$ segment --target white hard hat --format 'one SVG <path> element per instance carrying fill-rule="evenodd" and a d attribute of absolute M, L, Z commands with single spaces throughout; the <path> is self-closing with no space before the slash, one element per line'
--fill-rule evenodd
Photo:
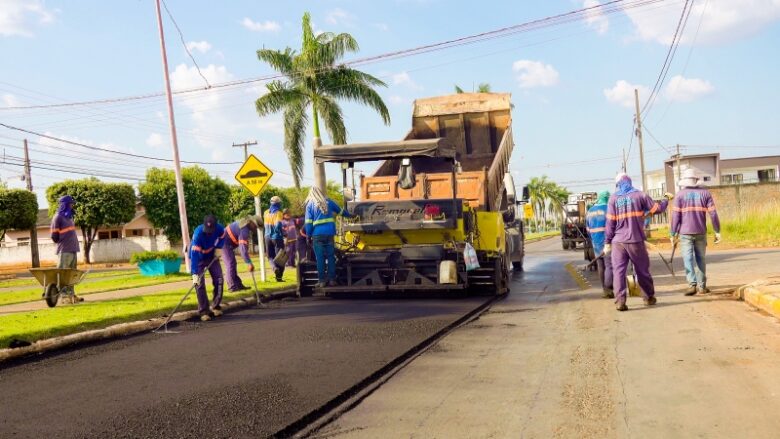
<path fill-rule="evenodd" d="M 700 178 L 696 175 L 696 171 L 692 168 L 686 168 L 687 169 L 683 170 L 680 178 L 682 180 L 688 179 L 693 180 L 697 180 Z"/>
<path fill-rule="evenodd" d="M 619 183 L 618 182 L 625 177 L 629 177 L 628 176 L 626 173 L 620 172 L 622 173 L 618 173 L 615 178 L 615 183 Z"/>
<path fill-rule="evenodd" d="M 271 196 L 270 203 L 273 204 L 278 204 L 282 202 L 281 198 L 278 196 L 273 196 L 272 198 Z"/>

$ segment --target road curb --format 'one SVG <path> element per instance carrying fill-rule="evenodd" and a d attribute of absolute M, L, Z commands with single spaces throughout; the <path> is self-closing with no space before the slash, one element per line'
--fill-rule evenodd
<path fill-rule="evenodd" d="M 554 235 L 542 237 L 527 239 L 523 242 L 528 243 L 532 243 L 554 238 L 559 238 L 560 234 L 556 235 Z"/>
<path fill-rule="evenodd" d="M 33 355 L 38 355 L 83 344 L 99 341 L 105 341 L 153 330 L 157 328 L 165 322 L 166 317 L 116 324 L 105 328 L 86 331 L 37 341 L 26 347 L 0 349 L 0 366 L 7 361 Z M 223 312 L 231 312 L 257 305 L 256 297 L 250 296 L 245 298 L 239 299 L 223 304 Z M 264 302 L 271 300 L 279 300 L 285 297 L 297 295 L 297 288 L 293 286 L 285 289 L 274 291 L 264 297 Z M 197 310 L 176 312 L 171 319 L 171 322 L 180 322 L 198 317 Z"/>
<path fill-rule="evenodd" d="M 757 281 L 747 285 L 737 288 L 734 293 L 735 297 L 743 301 L 756 308 L 768 313 L 776 318 L 780 319 L 780 276 L 776 276 Z"/>

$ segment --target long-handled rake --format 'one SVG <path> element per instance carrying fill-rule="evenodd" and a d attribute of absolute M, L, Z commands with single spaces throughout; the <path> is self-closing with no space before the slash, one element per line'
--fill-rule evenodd
<path fill-rule="evenodd" d="M 254 271 L 250 272 L 253 282 L 254 286 L 254 290 L 258 308 L 265 308 L 268 306 L 263 303 L 261 299 L 261 295 L 258 288 L 255 276 Z"/>
<path fill-rule="evenodd" d="M 172 334 L 179 333 L 182 331 L 172 331 L 168 329 L 168 324 L 180 307 L 190 294 L 197 286 L 193 284 L 188 290 L 176 306 L 168 315 L 164 323 L 152 331 L 154 333 L 162 333 L 166 334 L 170 333 Z M 218 259 L 215 256 L 212 260 L 199 276 L 199 281 L 202 282 L 204 281 L 205 273 L 209 270 L 210 266 Z M 164 328 L 162 332 L 160 328 Z"/>

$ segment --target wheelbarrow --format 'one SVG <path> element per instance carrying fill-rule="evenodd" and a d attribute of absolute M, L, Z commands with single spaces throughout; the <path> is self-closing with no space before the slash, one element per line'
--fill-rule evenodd
<path fill-rule="evenodd" d="M 55 307 L 59 299 L 60 295 L 73 299 L 75 296 L 74 286 L 80 283 L 88 272 L 75 269 L 49 268 L 34 268 L 29 270 L 43 288 L 43 294 L 42 296 L 49 307 Z"/>

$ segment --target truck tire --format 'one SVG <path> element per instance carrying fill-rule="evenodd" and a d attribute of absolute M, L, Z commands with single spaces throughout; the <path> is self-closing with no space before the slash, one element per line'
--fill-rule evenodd
<path fill-rule="evenodd" d="M 523 271 L 523 262 L 521 259 L 520 261 L 516 261 L 512 262 L 512 266 L 514 271 L 521 272 Z"/>
<path fill-rule="evenodd" d="M 564 250 L 568 250 L 568 242 L 566 240 L 562 240 L 562 249 Z"/>

